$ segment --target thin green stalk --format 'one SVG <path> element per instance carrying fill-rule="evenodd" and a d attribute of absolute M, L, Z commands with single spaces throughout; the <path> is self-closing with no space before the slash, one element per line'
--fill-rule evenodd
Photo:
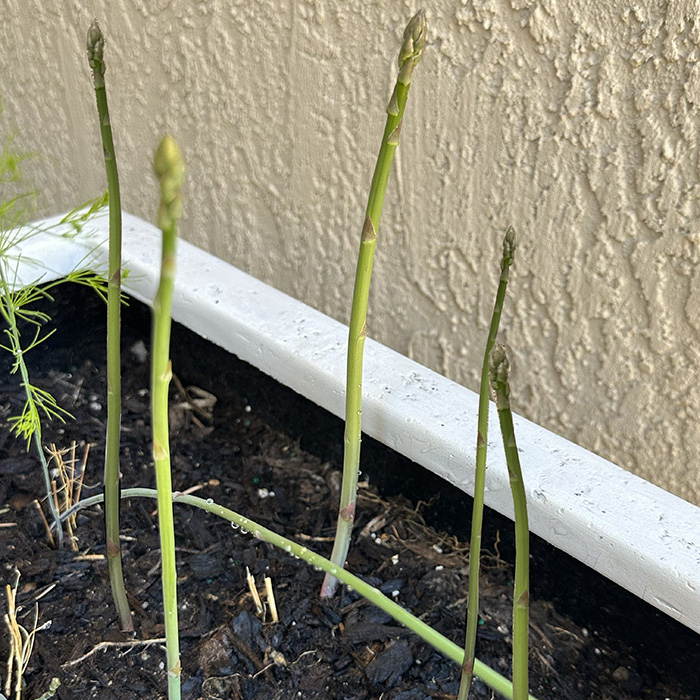
<path fill-rule="evenodd" d="M 133 623 L 124 582 L 119 534 L 120 526 L 120 453 L 121 400 L 120 329 L 122 225 L 119 180 L 105 85 L 104 37 L 95 19 L 88 31 L 87 38 L 88 61 L 92 71 L 103 149 L 109 196 L 109 250 L 107 304 L 107 421 L 104 471 L 106 548 L 110 583 L 121 630 L 133 632 Z"/>
<path fill-rule="evenodd" d="M 251 533 L 255 537 L 272 545 L 299 559 L 336 577 L 372 603 L 389 614 L 396 620 L 418 635 L 446 657 L 460 665 L 463 661 L 463 649 L 426 624 L 366 582 L 313 551 L 268 529 L 254 521 L 216 503 L 211 499 L 205 499 L 192 495 L 175 492 L 171 494 L 172 502 L 187 504 L 204 510 L 224 519 L 241 528 L 243 534 Z M 476 660 L 473 674 L 505 698 L 513 699 L 513 686 L 508 680 L 481 662 Z M 143 488 L 129 488 L 122 491 L 122 498 L 158 498 L 160 507 L 160 493 L 153 489 Z M 99 494 L 82 500 L 60 516 L 65 519 L 82 509 L 101 503 L 104 495 Z M 527 700 L 537 700 L 532 695 Z"/>
<path fill-rule="evenodd" d="M 370 283 L 377 236 L 387 184 L 395 152 L 399 142 L 403 117 L 414 67 L 419 63 L 426 41 L 426 15 L 421 9 L 411 20 L 404 31 L 403 42 L 398 58 L 399 75 L 387 108 L 387 120 L 371 185 L 357 263 L 349 330 L 346 385 L 346 397 L 343 475 L 336 535 L 331 559 L 339 566 L 344 566 L 348 552 L 356 507 L 358 478 L 360 462 L 363 352 L 367 329 L 366 325 Z M 338 580 L 330 574 L 324 578 L 321 594 L 323 598 L 333 596 Z"/>
<path fill-rule="evenodd" d="M 490 354 L 490 382 L 495 395 L 514 506 L 515 540 L 516 550 L 513 617 L 513 700 L 525 700 L 528 696 L 528 645 L 529 591 L 529 531 L 526 496 L 515 435 L 510 404 L 510 389 L 508 378 L 510 367 L 505 348 L 502 344 L 498 344 Z"/>
<path fill-rule="evenodd" d="M 26 398 L 21 414 L 9 417 L 8 422 L 12 434 L 25 440 L 27 451 L 34 443 L 41 466 L 47 494 L 48 506 L 56 535 L 54 543 L 59 549 L 63 542 L 63 531 L 53 494 L 52 481 L 49 468 L 42 445 L 42 416 L 49 420 L 56 418 L 62 422 L 73 416 L 59 405 L 51 393 L 31 384 L 25 355 L 53 334 L 53 330 L 42 334 L 42 325 L 51 320 L 47 313 L 31 307 L 40 300 L 53 301 L 50 291 L 55 287 L 66 282 L 87 285 L 103 295 L 103 278 L 87 269 L 76 269 L 60 279 L 38 286 L 32 283 L 21 288 L 18 283 L 16 266 L 13 277 L 9 261 L 19 265 L 21 254 L 12 253 L 12 247 L 42 229 L 34 229 L 27 235 L 20 230 L 0 231 L 0 316 L 8 325 L 3 332 L 7 344 L 0 343 L 0 349 L 9 352 L 13 358 L 10 374 L 20 371 L 21 383 Z M 20 323 L 34 330 L 31 339 L 23 342 Z"/>
<path fill-rule="evenodd" d="M 50 472 L 41 442 L 41 422 L 40 409 L 49 418 L 70 415 L 58 407 L 52 395 L 31 385 L 24 355 L 41 341 L 39 328 L 42 322 L 48 318 L 45 314 L 22 308 L 43 294 L 39 289 L 19 289 L 12 278 L 10 261 L 13 257 L 8 251 L 22 240 L 17 231 L 25 219 L 27 200 L 35 196 L 35 192 L 21 192 L 9 197 L 0 197 L 0 315 L 8 325 L 4 332 L 8 345 L 0 344 L 0 348 L 9 352 L 13 357 L 12 374 L 19 369 L 26 401 L 21 415 L 10 419 L 11 432 L 26 439 L 28 451 L 33 440 L 41 465 L 51 519 L 56 530 L 56 546 L 61 549 L 63 542 L 63 528 L 53 496 Z M 16 152 L 12 147 L 13 136 L 9 135 L 0 153 L 0 184 L 5 186 L 1 192 L 5 196 L 8 184 L 23 182 L 21 164 L 29 155 Z M 19 326 L 21 320 L 36 326 L 35 338 L 23 348 Z M 4 109 L 0 99 L 0 115 Z"/>
<path fill-rule="evenodd" d="M 167 658 L 169 700 L 179 700 L 181 668 L 179 653 L 176 562 L 172 499 L 172 483 L 169 444 L 168 394 L 172 371 L 169 355 L 172 304 L 176 266 L 177 223 L 182 209 L 180 190 L 184 177 L 184 165 L 178 146 L 170 136 L 164 136 L 155 154 L 154 168 L 160 183 L 161 199 L 157 223 L 162 231 L 162 250 L 160 282 L 153 305 L 152 360 L 151 388 L 153 447 L 157 486 L 163 596 Z"/>
<path fill-rule="evenodd" d="M 16 292 L 12 291 L 5 277 L 2 261 L 0 261 L 0 314 L 9 326 L 5 331 L 9 341 L 9 346 L 0 346 L 10 351 L 14 358 L 13 371 L 19 369 L 26 400 L 22 415 L 13 422 L 13 432 L 26 436 L 28 440 L 33 440 L 41 464 L 50 515 L 56 532 L 56 546 L 60 549 L 63 543 L 63 529 L 58 509 L 54 500 L 49 467 L 43 449 L 41 437 L 41 420 L 38 409 L 43 410 L 48 417 L 57 417 L 62 419 L 62 414 L 69 415 L 58 406 L 51 395 L 32 386 L 24 357 L 26 352 L 40 342 L 38 329 L 33 343 L 26 348 L 22 347 L 17 315 L 18 309 L 21 314 L 22 299 L 26 298 L 21 289 L 19 300 Z M 39 323 L 40 316 L 34 322 Z"/>
<path fill-rule="evenodd" d="M 515 235 L 513 229 L 509 227 L 504 238 L 501 265 L 501 273 L 483 360 L 479 397 L 475 481 L 472 515 L 469 566 L 469 584 L 467 618 L 465 641 L 465 660 L 457 700 L 467 700 L 471 685 L 478 624 L 479 606 L 479 578 L 484 500 L 489 405 L 489 357 L 497 335 L 511 266 L 515 250 Z"/>

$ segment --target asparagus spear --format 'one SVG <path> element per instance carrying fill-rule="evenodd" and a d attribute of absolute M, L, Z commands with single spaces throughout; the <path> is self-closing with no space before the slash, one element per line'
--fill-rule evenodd
<path fill-rule="evenodd" d="M 529 596 L 529 530 L 526 497 L 513 423 L 510 401 L 510 389 L 508 378 L 510 367 L 505 348 L 501 343 L 492 350 L 490 357 L 490 382 L 495 395 L 514 506 L 515 538 L 516 550 L 513 617 L 513 700 L 525 700 L 528 696 L 528 640 Z"/>
<path fill-rule="evenodd" d="M 479 398 L 475 479 L 471 532 L 469 566 L 469 585 L 464 664 L 459 689 L 458 700 L 464 700 L 468 697 L 471 684 L 474 663 L 479 609 L 479 573 L 484 501 L 485 478 L 489 405 L 489 357 L 497 335 L 511 266 L 515 250 L 515 235 L 512 228 L 507 229 L 503 243 L 503 253 L 501 263 L 501 273 L 483 360 Z"/>
<path fill-rule="evenodd" d="M 179 700 L 181 667 L 179 652 L 177 595 L 177 579 L 172 499 L 172 484 L 169 445 L 168 392 L 172 371 L 169 355 L 172 304 L 176 265 L 177 224 L 182 208 L 180 189 L 184 179 L 184 165 L 179 148 L 171 137 L 164 136 L 155 154 L 154 169 L 160 183 L 161 199 L 157 223 L 162 231 L 162 250 L 160 282 L 154 301 L 153 313 L 151 393 L 153 445 L 157 490 L 166 645 L 169 700 Z"/>
<path fill-rule="evenodd" d="M 395 151 L 399 143 L 401 127 L 413 71 L 420 60 L 426 41 L 426 25 L 425 14 L 422 9 L 410 21 L 405 29 L 398 59 L 399 73 L 395 87 L 387 108 L 387 120 L 371 185 L 357 263 L 349 331 L 346 386 L 346 415 L 344 460 L 338 523 L 331 559 L 338 566 L 344 566 L 349 546 L 356 505 L 360 457 L 363 351 L 367 331 L 366 326 L 370 282 L 377 236 L 384 198 Z M 328 573 L 324 580 L 321 593 L 322 597 L 333 596 L 338 580 Z"/>
<path fill-rule="evenodd" d="M 124 583 L 119 535 L 120 523 L 120 471 L 119 458 L 121 415 L 120 319 L 122 227 L 119 180 L 105 86 L 104 37 L 95 19 L 88 30 L 87 39 L 88 60 L 93 77 L 108 186 L 109 202 L 109 249 L 107 307 L 107 421 L 104 471 L 106 548 L 110 583 L 118 615 L 120 627 L 123 631 L 133 631 L 133 623 Z"/>

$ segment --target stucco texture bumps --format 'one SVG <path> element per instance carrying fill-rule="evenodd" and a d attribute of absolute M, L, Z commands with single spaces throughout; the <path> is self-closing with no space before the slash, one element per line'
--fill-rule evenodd
<path fill-rule="evenodd" d="M 436 0 L 427 4 L 430 43 L 416 72 L 379 234 L 368 329 L 371 336 L 475 389 L 495 289 L 503 230 L 511 223 L 518 233 L 519 246 L 503 320 L 503 336 L 512 353 L 514 404 L 520 413 L 693 502 L 700 503 L 699 250 L 700 9 L 696 1 L 550 0 Z M 347 322 L 354 266 L 368 188 L 396 69 L 396 56 L 403 27 L 416 8 L 412 2 L 259 1 L 193 2 L 182 0 L 46 3 L 41 0 L 6 0 L 0 35 L 0 90 L 6 105 L 0 128 L 17 127 L 16 144 L 44 156 L 29 166 L 47 212 L 64 210 L 99 193 L 104 183 L 94 104 L 84 52 L 84 34 L 96 15 L 107 36 L 107 79 L 126 210 L 153 220 L 156 189 L 149 169 L 152 150 L 165 129 L 178 138 L 188 163 L 184 237 L 332 316 Z"/>

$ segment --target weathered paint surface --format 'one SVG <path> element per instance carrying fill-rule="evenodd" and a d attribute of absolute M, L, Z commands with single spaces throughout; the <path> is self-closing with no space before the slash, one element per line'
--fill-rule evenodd
<path fill-rule="evenodd" d="M 698 1 L 556 0 L 437 0 L 427 4 L 430 43 L 416 72 L 378 239 L 368 334 L 476 390 L 498 270 L 502 233 L 512 223 L 520 241 L 502 325 L 513 363 L 513 401 L 516 411 L 693 502 L 700 503 L 700 294 L 699 251 L 700 10 Z M 396 54 L 404 24 L 418 6 L 404 2 L 259 1 L 45 2 L 38 0 L 5 0 L 0 33 L 0 89 L 5 105 L 0 130 L 19 129 L 15 144 L 43 155 L 27 169 L 43 195 L 43 211 L 61 211 L 98 194 L 105 184 L 84 42 L 88 25 L 96 15 L 107 37 L 107 79 L 125 209 L 153 220 L 157 193 L 150 166 L 153 149 L 166 129 L 178 138 L 188 164 L 183 231 L 187 239 L 345 322 L 366 197 L 396 68 Z"/>

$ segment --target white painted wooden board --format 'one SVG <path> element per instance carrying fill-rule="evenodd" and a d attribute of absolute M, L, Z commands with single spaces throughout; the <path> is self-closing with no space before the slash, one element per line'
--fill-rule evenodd
<path fill-rule="evenodd" d="M 700 509 L 543 428 L 516 415 L 515 425 L 527 494 L 531 531 L 700 633 Z M 347 327 L 186 242 L 180 242 L 173 318 L 337 415 L 342 417 Z M 368 338 L 365 353 L 363 431 L 471 494 L 473 481 L 478 395 Z M 106 266 L 107 217 L 101 216 L 78 237 L 68 240 L 54 234 L 35 237 L 22 244 L 24 255 L 39 262 L 39 267 L 23 263 L 17 276 L 22 283 L 62 276 L 89 254 L 96 264 Z M 123 259 L 129 273 L 124 286 L 127 293 L 151 305 L 157 284 L 160 255 L 159 230 L 144 221 L 125 213 Z M 512 518 L 512 503 L 495 411 L 491 411 L 486 504 Z"/>

